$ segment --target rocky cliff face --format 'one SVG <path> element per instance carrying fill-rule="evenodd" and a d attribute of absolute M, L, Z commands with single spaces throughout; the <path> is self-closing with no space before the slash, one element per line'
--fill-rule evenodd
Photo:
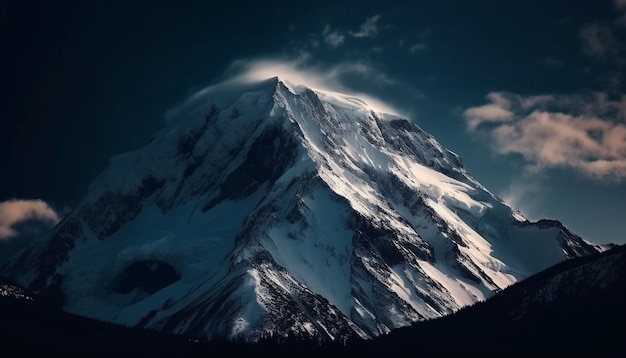
<path fill-rule="evenodd" d="M 2 273 L 37 291 L 53 289 L 61 293 L 66 311 L 108 321 L 206 337 L 241 335 L 251 340 L 268 334 L 302 334 L 337 339 L 375 336 L 418 320 L 442 316 L 487 297 L 509 285 L 565 259 L 603 250 L 585 241 L 554 221 L 529 222 L 483 187 L 466 172 L 458 156 L 442 147 L 435 139 L 405 117 L 374 111 L 359 99 L 340 94 L 317 91 L 274 78 L 236 91 L 227 98 L 217 90 L 200 93 L 178 109 L 176 118 L 144 148 L 113 158 L 105 171 L 92 184 L 82 204 L 56 227 L 49 239 L 34 244 L 2 268 Z"/>

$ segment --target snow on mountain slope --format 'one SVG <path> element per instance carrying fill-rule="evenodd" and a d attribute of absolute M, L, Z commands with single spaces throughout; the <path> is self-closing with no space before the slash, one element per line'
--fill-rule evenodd
<path fill-rule="evenodd" d="M 560 261 L 603 250 L 577 236 L 555 221 L 529 222 L 479 184 L 466 172 L 458 156 L 444 148 L 410 120 L 393 114 L 375 112 L 358 98 L 310 89 L 273 78 L 244 88 L 202 92 L 174 111 L 167 127 L 142 149 L 113 158 L 105 171 L 93 182 L 83 203 L 57 226 L 49 240 L 36 243 L 3 267 L 2 272 L 35 290 L 55 288 L 63 294 L 66 311 L 109 321 L 205 337 L 242 335 L 251 340 L 267 334 L 303 334 L 335 339 L 372 337 L 421 319 L 438 317 L 485 298 L 507 286 Z"/>

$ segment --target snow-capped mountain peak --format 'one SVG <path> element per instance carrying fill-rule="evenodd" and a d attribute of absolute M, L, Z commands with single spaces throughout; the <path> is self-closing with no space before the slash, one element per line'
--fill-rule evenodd
<path fill-rule="evenodd" d="M 62 293 L 67 311 L 110 321 L 205 337 L 242 335 L 250 340 L 269 334 L 304 334 L 336 339 L 374 336 L 421 319 L 438 317 L 488 297 L 509 285 L 565 259 L 601 251 L 554 221 L 529 222 L 470 177 L 457 155 L 447 150 L 410 120 L 398 115 L 375 111 L 361 98 L 313 89 L 275 78 L 255 83 L 214 86 L 199 93 L 171 112 L 167 126 L 145 147 L 113 158 L 105 171 L 93 182 L 81 206 L 59 224 L 49 239 L 33 245 L 3 268 L 2 272 L 37 290 L 54 288 Z"/>

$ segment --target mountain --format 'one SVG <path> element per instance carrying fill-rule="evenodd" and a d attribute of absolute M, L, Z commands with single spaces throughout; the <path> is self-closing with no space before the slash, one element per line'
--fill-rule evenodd
<path fill-rule="evenodd" d="M 235 354 L 255 354 L 291 357 L 295 354 L 368 357 L 393 356 L 405 357 L 408 351 L 418 351 L 422 354 L 488 353 L 511 356 L 526 356 L 530 353 L 553 353 L 589 356 L 624 356 L 626 349 L 621 339 L 623 334 L 620 328 L 626 318 L 626 246 L 618 246 L 608 251 L 562 262 L 505 289 L 489 299 L 442 318 L 419 322 L 369 340 L 356 339 L 345 343 L 328 341 L 322 344 L 314 340 L 290 339 L 266 339 L 253 343 L 237 341 L 199 341 L 182 336 L 173 336 L 137 328 L 129 328 L 69 314 L 44 304 L 44 300 L 26 289 L 0 279 L 0 292 L 12 291 L 26 293 L 15 295 L 0 295 L 0 348 L 22 354 L 77 353 L 89 356 L 120 356 L 133 355 L 165 357 L 170 356 L 182 357 Z"/>
<path fill-rule="evenodd" d="M 409 119 L 393 114 L 377 112 L 360 99 L 337 93 L 315 90 L 276 78 L 256 83 L 220 85 L 205 89 L 171 112 L 169 123 L 144 148 L 112 158 L 106 170 L 93 181 L 85 198 L 45 239 L 38 240 L 1 268 L 0 273 L 54 299 L 68 312 L 114 323 L 200 337 L 242 337 L 251 341 L 265 336 L 306 335 L 340 341 L 355 337 L 370 338 L 421 320 L 444 316 L 488 297 L 510 285 L 563 260 L 604 251 L 604 247 L 585 241 L 554 220 L 528 221 L 472 178 L 457 155 L 446 149 Z"/>

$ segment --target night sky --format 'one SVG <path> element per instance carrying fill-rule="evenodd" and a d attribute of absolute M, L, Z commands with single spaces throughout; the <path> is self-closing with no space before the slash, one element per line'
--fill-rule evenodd
<path fill-rule="evenodd" d="M 626 19 L 626 0 L 562 1 L 317 1 L 229 2 L 171 1 L 36 2 L 11 0 L 0 3 L 2 32 L 2 84 L 0 134 L 0 243 L 0 250 L 15 246 L 20 237 L 54 224 L 78 204 L 90 184 L 112 156 L 144 146 L 164 124 L 167 112 L 194 92 L 251 69 L 286 71 L 327 81 L 332 86 L 378 98 L 402 114 L 407 115 L 449 149 L 459 154 L 471 175 L 532 220 L 543 218 L 558 219 L 583 238 L 600 243 L 626 243 Z"/>

